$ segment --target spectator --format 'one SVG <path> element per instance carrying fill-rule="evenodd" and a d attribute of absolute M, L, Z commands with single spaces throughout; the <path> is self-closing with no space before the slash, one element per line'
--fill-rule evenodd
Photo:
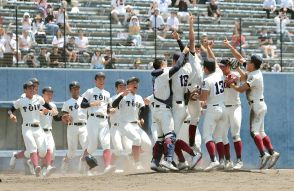
<path fill-rule="evenodd" d="M 158 6 L 159 9 L 161 14 L 164 19 L 168 18 L 169 15 L 168 6 L 171 5 L 171 0 L 154 0 L 154 2 L 157 2 Z"/>
<path fill-rule="evenodd" d="M 2 67 L 4 63 L 3 64 L 4 60 L 3 57 L 4 59 L 5 45 L 5 31 L 4 29 L 0 27 L 0 67 Z"/>
<path fill-rule="evenodd" d="M 64 7 L 60 7 L 58 10 L 57 14 L 56 15 L 56 22 L 60 29 L 64 29 L 65 26 L 65 31 L 71 33 L 72 33 L 71 28 L 68 22 L 68 16 L 65 8 Z"/>
<path fill-rule="evenodd" d="M 272 72 L 281 72 L 281 68 L 280 64 L 276 63 L 277 64 L 274 64 L 272 68 Z"/>
<path fill-rule="evenodd" d="M 170 31 L 178 31 L 179 29 L 179 25 L 180 25 L 179 21 L 177 17 L 177 12 L 175 11 L 171 11 L 171 16 L 168 17 L 167 22 L 167 29 L 165 30 Z"/>
<path fill-rule="evenodd" d="M 214 17 L 212 18 L 218 22 L 220 22 L 221 15 L 219 7 L 216 0 L 211 0 L 209 4 L 208 5 L 207 10 L 209 18 L 210 17 Z"/>
<path fill-rule="evenodd" d="M 94 69 L 105 69 L 105 60 L 103 56 L 102 55 L 100 50 L 96 50 L 93 55 L 91 61 L 91 67 L 89 68 Z"/>
<path fill-rule="evenodd" d="M 195 0 L 177 0 L 175 4 L 179 8 L 178 13 L 179 20 L 182 22 L 184 21 L 188 21 L 189 14 L 188 9 L 189 6 L 191 6 L 191 3 L 195 4 Z"/>
<path fill-rule="evenodd" d="M 45 34 L 44 30 L 45 26 L 44 27 L 44 22 L 42 20 L 41 16 L 39 15 L 38 14 L 32 22 L 33 29 L 32 31 L 35 41 L 39 44 L 47 44 L 46 32 Z"/>
<path fill-rule="evenodd" d="M 55 68 L 60 66 L 62 61 L 62 58 L 60 53 L 59 52 L 57 47 L 52 47 L 52 53 L 50 55 L 50 62 L 49 66 L 52 68 Z"/>
<path fill-rule="evenodd" d="M 158 4 L 155 0 L 155 2 L 152 2 L 150 5 L 150 7 L 148 13 L 149 18 L 152 16 L 150 15 L 154 15 L 156 9 L 160 9 L 158 8 Z"/>
<path fill-rule="evenodd" d="M 34 36 L 40 29 L 44 29 L 45 28 L 44 23 L 41 16 L 39 14 L 33 19 L 32 24 L 32 32 Z"/>
<path fill-rule="evenodd" d="M 290 23 L 290 20 L 285 13 L 286 12 L 280 11 L 278 17 L 277 15 L 274 19 L 275 24 L 276 22 L 276 32 L 279 36 L 279 34 L 283 35 L 283 37 L 288 37 L 288 38 L 291 42 L 292 40 L 286 27 L 286 25 Z"/>
<path fill-rule="evenodd" d="M 26 65 L 31 68 L 35 67 L 34 68 L 38 66 L 37 63 L 36 57 L 35 57 L 33 52 L 32 52 L 28 53 L 28 54 L 24 56 L 23 60 Z"/>
<path fill-rule="evenodd" d="M 117 24 L 121 25 L 121 23 L 118 16 L 120 15 L 124 15 L 124 21 L 126 21 L 126 13 L 125 4 L 125 0 L 112 0 L 112 9 L 111 13 L 112 17 L 115 21 Z"/>
<path fill-rule="evenodd" d="M 29 35 L 29 32 L 27 31 L 23 31 L 21 36 L 20 36 L 18 40 L 19 44 L 20 52 L 21 50 L 21 55 L 25 56 L 25 55 L 29 53 L 32 47 L 32 41 Z"/>
<path fill-rule="evenodd" d="M 52 46 L 58 47 L 59 51 L 61 51 L 64 47 L 64 37 L 61 31 L 59 30 L 58 30 L 52 41 Z"/>
<path fill-rule="evenodd" d="M 242 50 L 241 53 L 243 57 L 247 57 L 245 56 L 246 54 L 245 50 L 247 46 L 247 45 L 245 36 L 241 34 L 237 31 L 234 31 L 232 36 L 231 43 L 233 47 L 237 49 L 240 48 Z"/>
<path fill-rule="evenodd" d="M 140 58 L 138 58 L 134 61 L 133 65 L 134 66 L 129 69 L 136 69 L 140 70 L 144 69 L 141 65 L 142 63 Z"/>
<path fill-rule="evenodd" d="M 3 18 L 1 14 L 0 16 L 0 27 L 4 26 L 3 25 Z"/>
<path fill-rule="evenodd" d="M 105 47 L 105 57 L 104 55 L 105 63 L 105 69 L 114 69 L 116 68 L 115 63 L 116 65 L 116 58 L 114 52 L 112 52 L 108 46 L 106 49 Z"/>
<path fill-rule="evenodd" d="M 66 44 L 66 48 L 65 50 L 68 57 L 68 62 L 76 62 L 77 56 L 77 50 L 75 41 L 75 37 L 72 37 L 68 40 L 70 41 Z"/>
<path fill-rule="evenodd" d="M 85 37 L 84 34 L 83 30 L 79 29 L 78 31 L 78 35 L 79 35 L 76 39 L 76 43 L 78 50 L 78 55 L 83 57 L 83 62 L 89 62 L 90 58 L 90 55 L 88 51 L 88 46 L 89 44 L 88 37 Z"/>
<path fill-rule="evenodd" d="M 291 19 L 294 19 L 294 7 L 293 0 L 281 0 L 280 7 L 281 7 L 280 11 L 282 11 L 286 13 L 291 13 Z"/>
<path fill-rule="evenodd" d="M 79 8 L 79 2 L 78 1 L 74 1 L 73 0 L 72 5 L 71 13 L 78 14 L 76 13 L 80 13 Z"/>
<path fill-rule="evenodd" d="M 140 33 L 140 28 L 141 30 L 140 26 L 139 21 L 137 17 L 138 16 L 133 16 L 131 19 L 130 23 L 129 24 L 129 33 L 128 40 L 132 42 L 135 46 L 141 46 L 142 44 L 142 39 Z"/>
<path fill-rule="evenodd" d="M 276 1 L 274 0 L 264 0 L 263 5 L 263 10 L 266 11 L 267 16 L 268 20 L 270 17 L 270 13 L 274 13 L 276 9 Z"/>
<path fill-rule="evenodd" d="M 47 5 L 47 0 L 35 0 L 35 3 L 37 8 L 41 15 L 42 14 L 45 18 L 47 15 L 47 7 L 48 3 Z"/>
<path fill-rule="evenodd" d="M 15 59 L 14 60 L 14 56 L 16 52 L 16 35 L 11 32 L 7 32 L 6 36 L 5 37 L 5 42 L 4 47 L 5 45 L 4 58 L 4 62 L 5 66 L 12 66 Z"/>
<path fill-rule="evenodd" d="M 30 17 L 30 14 L 27 12 L 25 12 L 22 19 L 21 24 L 22 22 L 22 30 L 25 31 L 31 31 L 31 27 L 32 21 Z"/>
<path fill-rule="evenodd" d="M 264 54 L 266 58 L 270 58 L 269 57 L 270 54 L 272 59 L 273 58 L 275 57 L 275 45 L 274 47 L 272 39 L 270 33 L 271 32 L 268 32 L 264 27 L 260 33 L 259 39 L 259 43 L 261 49 L 262 49 Z"/>
<path fill-rule="evenodd" d="M 132 17 L 137 15 L 138 13 L 138 11 L 133 10 L 133 7 L 129 5 L 128 5 L 124 7 L 126 8 L 126 14 L 125 19 L 127 20 L 124 21 L 124 25 L 128 25 L 131 20 Z"/>
<path fill-rule="evenodd" d="M 162 16 L 160 14 L 159 9 L 155 9 L 154 16 L 153 14 L 150 18 L 150 23 L 149 28 L 151 31 L 156 29 L 157 30 L 159 31 L 163 31 L 163 37 L 159 36 L 161 35 L 156 36 L 161 39 L 161 38 L 165 38 L 165 34 L 166 28 L 165 23 Z"/>
<path fill-rule="evenodd" d="M 47 34 L 51 34 L 52 36 L 56 34 L 59 29 L 59 26 L 56 24 L 52 6 L 49 4 L 48 3 L 47 10 L 47 17 L 45 19 L 45 24 L 46 32 Z"/>
<path fill-rule="evenodd" d="M 41 50 L 40 54 L 37 59 L 38 63 L 39 61 L 39 65 L 41 68 L 45 68 L 49 67 L 50 60 L 49 55 L 48 51 L 47 53 L 47 48 L 41 48 Z"/>
<path fill-rule="evenodd" d="M 272 69 L 269 63 L 264 62 L 264 63 L 261 64 L 260 69 L 264 72 L 271 72 Z"/>

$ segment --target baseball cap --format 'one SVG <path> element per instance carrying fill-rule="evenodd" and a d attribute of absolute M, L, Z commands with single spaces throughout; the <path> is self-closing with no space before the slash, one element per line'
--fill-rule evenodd
<path fill-rule="evenodd" d="M 43 95 L 45 92 L 52 92 L 53 94 L 53 88 L 50 86 L 46 87 L 45 86 L 42 90 Z"/>
<path fill-rule="evenodd" d="M 39 82 L 37 78 L 32 78 L 28 81 L 30 81 L 35 84 L 35 83 L 39 85 Z"/>
<path fill-rule="evenodd" d="M 217 64 L 220 66 L 224 66 L 224 67 L 229 65 L 230 61 L 228 58 L 225 58 L 221 59 L 221 61 Z"/>
<path fill-rule="evenodd" d="M 104 73 L 102 72 L 98 72 L 95 76 L 95 80 L 97 80 L 97 78 L 102 77 L 105 79 L 106 77 Z"/>
<path fill-rule="evenodd" d="M 73 87 L 77 87 L 80 88 L 80 86 L 79 82 L 75 81 L 72 81 L 69 85 L 69 87 L 70 91 Z"/>
<path fill-rule="evenodd" d="M 257 55 L 253 55 L 250 57 L 250 61 L 256 66 L 254 67 L 258 69 L 259 67 L 260 69 L 260 65 L 261 65 L 263 61 L 261 57 Z"/>
<path fill-rule="evenodd" d="M 117 87 L 122 84 L 125 85 L 126 85 L 126 83 L 124 79 L 118 79 L 117 81 L 116 79 L 115 86 L 116 87 Z"/>
<path fill-rule="evenodd" d="M 23 89 L 26 89 L 31 86 L 35 86 L 34 85 L 32 81 L 27 81 L 27 82 L 23 84 Z"/>
<path fill-rule="evenodd" d="M 130 82 L 136 81 L 138 84 L 140 82 L 139 78 L 135 77 L 132 77 L 127 80 L 127 84 L 132 83 Z"/>

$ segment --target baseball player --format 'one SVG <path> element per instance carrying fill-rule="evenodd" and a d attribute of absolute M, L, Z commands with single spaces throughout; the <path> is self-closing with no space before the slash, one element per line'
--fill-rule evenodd
<path fill-rule="evenodd" d="M 110 97 L 110 93 L 104 89 L 106 75 L 102 72 L 98 72 L 95 76 L 95 80 L 96 86 L 93 88 L 89 89 L 82 95 L 83 99 L 81 106 L 83 108 L 88 108 L 88 115 L 89 115 L 87 127 L 88 133 L 88 143 L 87 147 L 84 152 L 84 158 L 89 155 L 93 154 L 96 150 L 98 145 L 98 139 L 100 143 L 103 150 L 103 157 L 105 168 L 103 173 L 108 173 L 113 169 L 111 165 L 110 137 L 109 127 L 108 120 L 108 113 Z"/>
<path fill-rule="evenodd" d="M 110 115 L 109 113 L 111 127 L 110 130 L 111 141 L 114 149 L 114 153 L 112 156 L 112 162 L 110 163 L 114 164 L 115 163 L 117 158 L 122 159 L 124 153 L 131 154 L 132 150 L 132 141 L 127 138 L 126 136 L 122 136 L 120 124 L 122 124 L 121 116 L 120 112 L 120 108 L 119 106 L 116 108 L 110 108 Z M 126 91 L 126 84 L 125 80 L 121 79 L 118 79 L 115 83 L 116 92 L 117 94 L 110 98 L 111 102 L 110 100 L 111 105 L 114 100 L 119 97 L 119 95 L 125 91 Z M 115 173 L 123 173 L 124 171 L 121 166 L 124 160 L 120 160 L 116 167 Z"/>
<path fill-rule="evenodd" d="M 44 162 L 44 168 L 43 175 L 48 177 L 49 176 L 56 170 L 56 167 L 52 166 L 53 160 L 53 155 L 55 148 L 55 144 L 53 136 L 51 130 L 52 132 L 52 122 L 53 118 L 56 121 L 61 121 L 61 116 L 58 116 L 58 111 L 56 105 L 52 102 L 53 94 L 53 88 L 49 86 L 42 89 L 43 98 L 45 102 L 49 104 L 52 109 L 50 110 L 45 109 L 47 108 L 43 108 L 40 119 L 40 124 L 44 131 L 46 136 L 47 148 L 47 153 L 43 162 Z"/>
<path fill-rule="evenodd" d="M 34 84 L 30 81 L 24 84 L 25 93 L 26 97 L 18 99 L 11 108 L 8 112 L 9 117 L 13 122 L 17 122 L 17 118 L 13 113 L 16 109 L 20 110 L 23 120 L 22 129 L 22 133 L 27 153 L 30 153 L 30 158 L 33 165 L 36 176 L 38 177 L 40 176 L 41 168 L 39 165 L 39 157 L 46 157 L 47 146 L 46 141 L 46 137 L 44 132 L 40 126 L 40 121 L 41 109 L 42 105 L 45 109 L 51 110 L 50 106 L 45 103 L 44 99 L 40 97 L 34 96 Z"/>
<path fill-rule="evenodd" d="M 243 167 L 243 163 L 241 158 L 242 150 L 242 142 L 240 136 L 240 132 L 242 116 L 242 112 L 241 103 L 239 95 L 239 92 L 229 87 L 231 82 L 235 83 L 236 85 L 240 85 L 240 76 L 238 72 L 232 71 L 231 72 L 230 59 L 222 59 L 219 64 L 220 68 L 223 72 L 225 78 L 224 91 L 224 99 L 225 97 L 224 104 L 225 102 L 224 114 L 226 119 L 225 121 L 225 125 L 223 129 L 224 134 L 223 139 L 225 155 L 226 160 L 225 169 L 239 169 Z M 237 162 L 235 166 L 233 166 L 233 163 L 230 158 L 230 145 L 228 139 L 228 132 L 230 128 L 236 154 Z"/>
<path fill-rule="evenodd" d="M 62 119 L 63 123 L 67 124 L 67 137 L 68 151 L 66 155 L 62 161 L 62 165 L 61 168 L 64 173 L 68 171 L 69 165 L 69 161 L 75 156 L 78 145 L 79 142 L 83 150 L 87 149 L 86 148 L 87 140 L 87 126 L 86 128 L 87 122 L 87 110 L 81 108 L 81 104 L 83 99 L 80 95 L 80 84 L 76 81 L 74 81 L 69 84 L 69 89 L 71 94 L 71 98 L 64 103 L 62 109 L 63 114 Z M 79 163 L 79 170 L 82 174 L 84 169 L 85 164 L 81 156 Z"/>
<path fill-rule="evenodd" d="M 214 59 L 208 58 L 204 59 L 203 68 L 206 77 L 203 81 L 200 96 L 197 98 L 202 101 L 206 101 L 207 105 L 206 113 L 204 118 L 203 131 L 203 138 L 205 142 L 208 152 L 210 156 L 211 162 L 205 170 L 207 171 L 215 169 L 219 167 L 224 167 L 224 160 L 223 162 L 224 154 L 224 146 L 222 140 L 222 127 L 224 127 L 224 113 L 223 115 L 224 107 L 224 80 L 222 71 L 219 68 Z M 220 161 L 220 163 L 216 158 L 216 149 L 217 149 Z M 210 51 L 210 47 L 206 47 L 209 49 Z"/>
<path fill-rule="evenodd" d="M 132 77 L 127 80 L 127 89 L 122 93 L 113 101 L 112 105 L 113 109 L 119 107 L 120 113 L 120 119 L 121 124 L 120 131 L 123 136 L 125 136 L 132 141 L 132 153 L 135 165 L 136 170 L 140 170 L 144 169 L 142 165 L 140 160 L 140 156 L 141 150 L 147 153 L 151 150 L 151 141 L 145 131 L 141 127 L 143 126 L 144 122 L 143 118 L 139 119 L 140 114 L 145 113 L 145 105 L 143 99 L 140 95 L 136 94 L 138 89 L 139 83 L 139 79 L 135 77 Z"/>
<path fill-rule="evenodd" d="M 31 174 L 35 175 L 34 168 L 34 167 L 30 159 L 30 153 L 29 153 L 24 150 L 23 150 L 19 152 L 13 152 L 12 156 L 10 160 L 10 168 L 13 169 L 14 169 L 16 164 L 16 160 L 19 159 L 27 158 L 29 159 L 25 161 L 25 166 L 26 164 L 29 168 Z M 33 83 L 34 87 L 34 96 L 39 97 L 41 97 L 38 93 L 39 82 L 37 78 L 32 78 L 28 81 L 31 81 Z M 26 97 L 26 94 L 24 93 L 19 97 L 24 98 Z"/>
<path fill-rule="evenodd" d="M 172 113 L 171 109 L 172 105 L 173 92 L 172 87 L 172 82 L 171 77 L 177 72 L 186 64 L 185 58 L 189 51 L 189 49 L 185 48 L 178 59 L 176 64 L 171 68 L 167 68 L 163 60 L 155 59 L 153 66 L 155 70 L 150 74 L 153 76 L 153 99 L 154 97 L 153 113 L 154 119 L 157 124 L 157 130 L 158 138 L 153 148 L 153 158 L 151 162 L 151 170 L 159 171 L 162 153 L 166 154 L 165 155 L 164 159 L 161 163 L 161 165 L 168 169 L 173 170 L 179 170 L 172 164 L 174 153 L 174 145 L 176 140 L 176 136 L 174 130 L 174 122 Z"/>
<path fill-rule="evenodd" d="M 260 70 L 260 66 L 262 63 L 262 58 L 256 55 L 252 55 L 249 61 L 246 62 L 244 58 L 231 46 L 227 39 L 224 40 L 224 45 L 230 49 L 234 56 L 238 61 L 244 65 L 246 64 L 246 73 L 237 66 L 237 70 L 241 76 L 241 80 L 245 82 L 243 85 L 239 86 L 233 83 L 232 83 L 230 87 L 241 93 L 246 92 L 247 99 L 250 107 L 250 132 L 253 139 L 260 153 L 261 160 L 260 163 L 260 170 L 266 167 L 271 168 L 275 165 L 279 158 L 280 154 L 275 151 L 270 140 L 269 136 L 265 133 L 264 124 L 264 118 L 267 111 L 267 107 L 263 97 L 264 89 L 263 76 Z M 269 153 L 269 155 L 265 150 L 266 148 Z"/>

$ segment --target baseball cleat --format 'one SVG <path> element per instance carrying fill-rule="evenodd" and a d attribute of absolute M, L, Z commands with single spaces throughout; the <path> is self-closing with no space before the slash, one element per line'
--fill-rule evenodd
<path fill-rule="evenodd" d="M 189 168 L 189 165 L 187 161 L 183 162 L 179 162 L 177 166 L 178 170 L 185 170 Z"/>
<path fill-rule="evenodd" d="M 168 172 L 169 170 L 165 168 L 164 169 L 161 165 L 157 165 L 154 161 L 152 161 L 150 167 L 150 169 L 156 172 Z"/>
<path fill-rule="evenodd" d="M 204 171 L 210 171 L 218 168 L 220 164 L 218 161 L 214 161 L 216 162 L 211 162 L 208 167 L 205 168 Z"/>
<path fill-rule="evenodd" d="M 113 172 L 115 169 L 115 167 L 111 165 L 109 165 L 106 167 L 105 168 L 103 173 L 105 174 Z"/>
<path fill-rule="evenodd" d="M 280 156 L 280 154 L 278 152 L 274 151 L 274 152 L 270 157 L 269 166 L 268 164 L 268 169 L 272 169 L 270 168 L 274 167 Z"/>
<path fill-rule="evenodd" d="M 218 165 L 217 170 L 224 170 L 225 168 L 225 161 L 223 160 L 222 159 L 219 163 L 219 167 Z"/>
<path fill-rule="evenodd" d="M 36 177 L 40 177 L 41 173 L 41 167 L 40 166 L 36 166 L 35 169 L 35 173 Z"/>
<path fill-rule="evenodd" d="M 238 170 L 242 168 L 243 166 L 243 162 L 241 160 L 237 160 L 237 162 L 235 166 L 233 168 L 234 170 Z"/>
<path fill-rule="evenodd" d="M 16 159 L 17 159 L 15 155 L 16 155 L 16 152 L 13 152 L 11 157 L 10 162 L 9 164 L 11 169 L 14 169 L 16 165 Z"/>
<path fill-rule="evenodd" d="M 202 158 L 202 154 L 200 153 L 196 153 L 196 155 L 192 157 L 192 159 L 189 169 L 191 170 L 195 168 L 195 167 L 199 162 Z"/>
<path fill-rule="evenodd" d="M 26 163 L 28 166 L 31 174 L 34 175 L 36 174 L 35 169 L 30 159 L 29 158 L 26 162 Z"/>
<path fill-rule="evenodd" d="M 116 169 L 114 172 L 114 173 L 119 174 L 124 173 L 124 170 L 122 169 Z"/>
<path fill-rule="evenodd" d="M 144 170 L 144 168 L 141 163 L 142 162 L 136 162 L 135 165 L 135 169 L 138 170 Z"/>
<path fill-rule="evenodd" d="M 48 177 L 56 171 L 56 167 L 49 165 L 46 170 L 46 177 Z"/>
<path fill-rule="evenodd" d="M 232 161 L 226 161 L 225 168 L 225 170 L 232 170 L 234 166 Z"/>
<path fill-rule="evenodd" d="M 178 171 L 178 168 L 177 168 L 172 164 L 173 163 L 165 160 L 163 160 L 161 164 L 162 166 L 170 170 L 174 171 Z"/>
<path fill-rule="evenodd" d="M 269 160 L 271 156 L 266 152 L 265 152 L 264 156 L 261 157 L 260 165 L 260 169 L 261 169 L 265 168 L 267 163 Z"/>

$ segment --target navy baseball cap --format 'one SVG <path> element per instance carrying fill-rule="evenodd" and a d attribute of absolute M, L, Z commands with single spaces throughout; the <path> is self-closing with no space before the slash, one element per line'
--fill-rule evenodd
<path fill-rule="evenodd" d="M 52 92 L 53 94 L 53 88 L 50 86 L 46 87 L 45 86 L 42 90 L 43 95 L 45 92 Z"/>
<path fill-rule="evenodd" d="M 30 81 L 39 85 L 39 82 L 37 78 L 32 78 L 28 81 Z"/>
<path fill-rule="evenodd" d="M 261 63 L 262 65 L 263 60 L 260 56 L 256 55 L 252 55 L 250 58 L 250 61 L 256 66 L 254 67 L 258 69 L 259 68 L 260 68 Z"/>
<path fill-rule="evenodd" d="M 230 60 L 228 58 L 225 58 L 221 59 L 221 60 L 218 64 L 219 66 L 223 66 L 224 67 L 229 65 L 230 64 Z"/>
<path fill-rule="evenodd" d="M 132 83 L 130 82 L 136 81 L 138 84 L 140 82 L 139 78 L 135 77 L 132 77 L 127 80 L 127 84 Z"/>
<path fill-rule="evenodd" d="M 126 85 L 126 83 L 124 79 L 118 79 L 117 81 L 116 79 L 115 86 L 116 87 L 117 87 L 122 84 L 125 85 Z"/>
<path fill-rule="evenodd" d="M 80 86 L 79 82 L 75 81 L 72 81 L 69 85 L 69 87 L 70 91 L 73 87 L 77 87 L 80 88 Z"/>
<path fill-rule="evenodd" d="M 104 73 L 103 72 L 99 72 L 95 75 L 95 79 L 96 81 L 99 77 L 103 77 L 105 80 L 106 77 Z"/>
<path fill-rule="evenodd" d="M 34 86 L 34 83 L 31 81 L 27 81 L 27 82 L 23 84 L 23 89 L 26 89 L 31 86 Z"/>

